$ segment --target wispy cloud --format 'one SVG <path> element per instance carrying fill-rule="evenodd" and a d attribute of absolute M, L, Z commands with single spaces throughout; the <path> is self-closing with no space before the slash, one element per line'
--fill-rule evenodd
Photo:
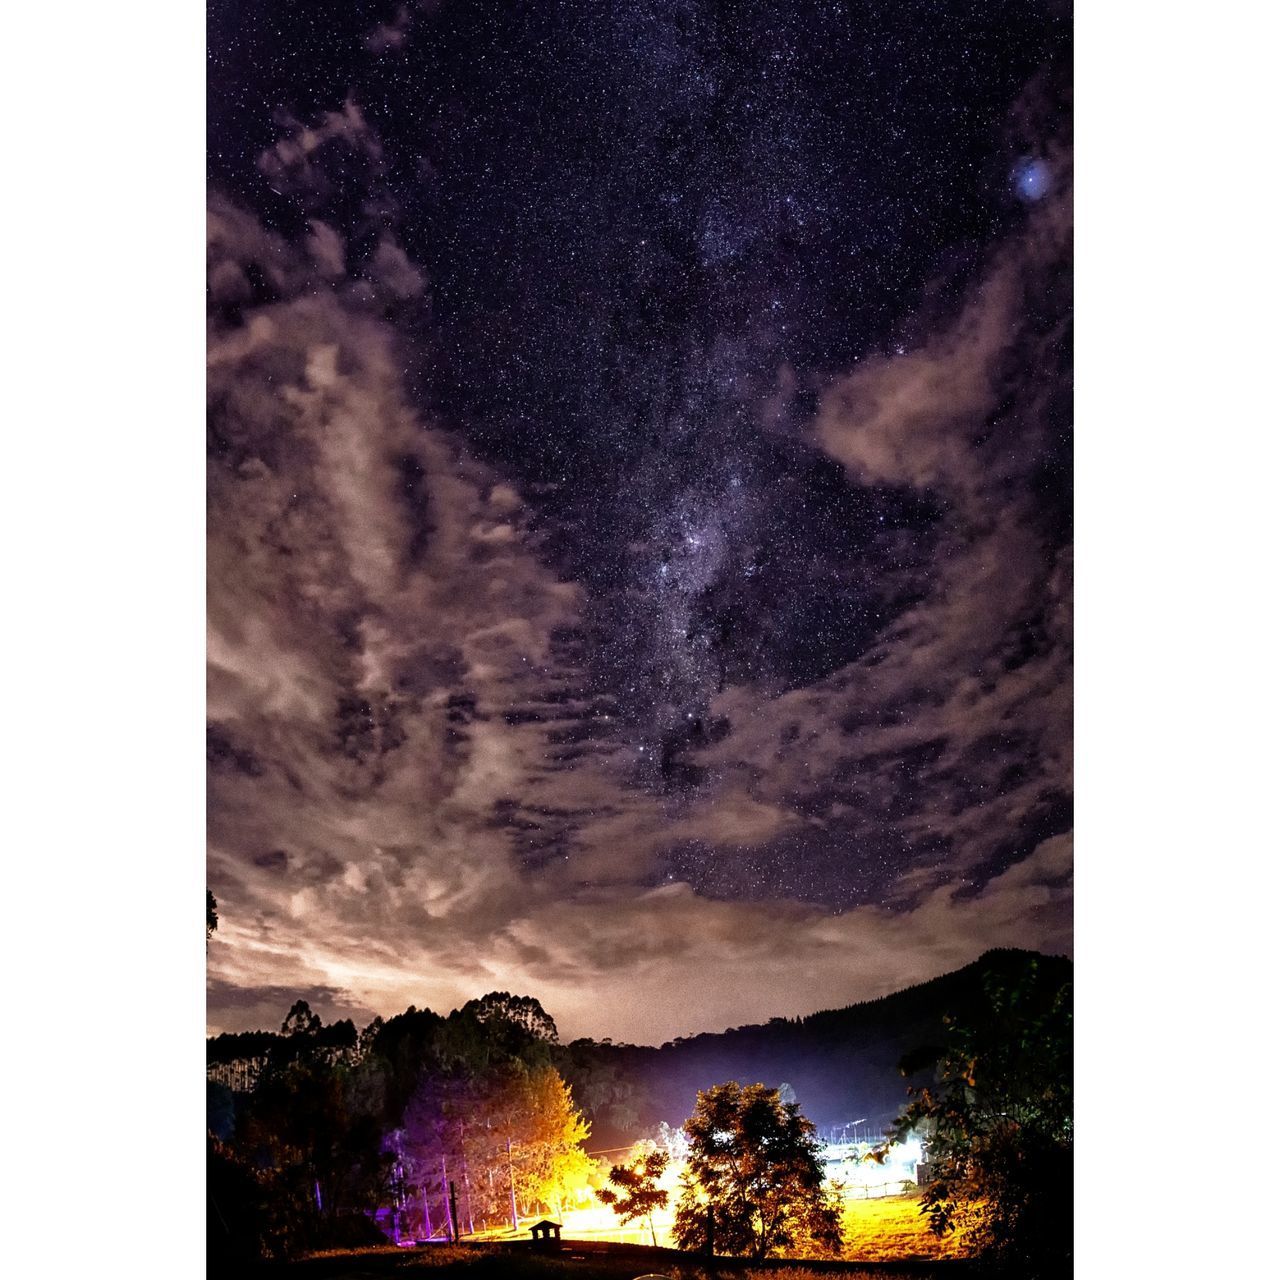
<path fill-rule="evenodd" d="M 850 664 L 787 692 L 730 683 L 711 707 L 719 731 L 687 749 L 705 780 L 674 799 L 644 785 L 582 667 L 584 587 L 560 577 L 542 547 L 525 493 L 410 403 L 403 338 L 385 317 L 387 306 L 428 297 L 431 283 L 382 221 L 357 256 L 343 233 L 341 164 L 363 165 L 375 194 L 353 220 L 371 229 L 385 155 L 359 107 L 351 100 L 308 126 L 294 120 L 259 162 L 264 178 L 307 211 L 306 230 L 295 245 L 219 197 L 209 207 L 209 874 L 223 917 L 210 949 L 210 1022 L 216 1029 L 275 1023 L 296 991 L 331 1016 L 425 1005 L 449 1007 L 495 987 L 536 993 L 567 1030 L 646 1040 L 872 996 L 965 962 L 990 945 L 1070 947 L 1070 556 L 1068 539 L 1036 498 L 1036 478 L 1060 445 L 1065 377 L 1061 299 L 1070 205 L 1064 182 L 1033 211 L 954 314 L 937 318 L 902 355 L 869 357 L 823 387 L 809 442 L 844 466 L 850 483 L 926 494 L 940 513 L 925 562 L 901 568 L 907 601 Z M 843 890 L 845 911 L 818 904 L 793 868 Z M 378 38 L 389 51 L 408 17 Z M 759 889 L 740 901 L 745 866 Z M 654 994 L 681 990 L 679 1007 Z"/>

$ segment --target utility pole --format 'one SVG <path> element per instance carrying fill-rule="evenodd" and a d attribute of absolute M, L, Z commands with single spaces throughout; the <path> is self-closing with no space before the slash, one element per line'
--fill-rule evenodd
<path fill-rule="evenodd" d="M 442 1189 L 442 1195 L 445 1201 L 446 1212 L 448 1221 L 449 1237 L 452 1242 L 457 1242 L 457 1235 L 456 1220 L 452 1212 L 449 1195 L 449 1184 L 447 1176 L 447 1158 L 442 1155 L 442 1171 L 441 1175 Z"/>

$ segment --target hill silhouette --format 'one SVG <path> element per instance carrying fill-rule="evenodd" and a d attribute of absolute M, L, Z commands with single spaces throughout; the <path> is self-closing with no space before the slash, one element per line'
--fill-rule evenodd
<path fill-rule="evenodd" d="M 1072 963 L 1068 958 L 1010 949 L 988 951 L 968 966 L 874 1000 L 796 1018 L 775 1018 L 765 1023 L 678 1039 L 658 1047 L 619 1045 L 580 1039 L 561 1049 L 561 1068 L 593 1122 L 592 1147 L 625 1142 L 662 1121 L 677 1127 L 690 1114 L 698 1090 L 727 1079 L 791 1086 L 804 1114 L 827 1132 L 861 1121 L 857 1134 L 876 1138 L 906 1101 L 906 1085 L 928 1078 L 927 1066 L 905 1078 L 899 1067 L 905 1058 L 940 1042 L 946 1015 L 963 1018 L 983 1001 L 987 975 L 1016 979 L 1034 962 L 1044 978 L 1058 984 L 1071 979 Z"/>

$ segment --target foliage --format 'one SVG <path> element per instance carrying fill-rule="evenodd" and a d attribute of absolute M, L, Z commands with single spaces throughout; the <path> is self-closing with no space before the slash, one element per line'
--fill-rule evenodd
<path fill-rule="evenodd" d="M 565 1082 L 550 1063 L 555 1029 L 536 1001 L 497 993 L 444 1017 L 416 1008 L 359 1032 L 348 1019 L 326 1026 L 304 1000 L 295 1001 L 276 1032 L 259 1032 L 217 1037 L 209 1042 L 210 1065 L 253 1064 L 244 1077 L 224 1072 L 223 1081 L 244 1080 L 238 1092 L 217 1083 L 208 1087 L 210 1136 L 219 1140 L 217 1159 L 229 1185 L 253 1192 L 231 1198 L 257 1207 L 234 1218 L 223 1253 L 242 1249 L 246 1256 L 286 1257 L 368 1228 L 375 1215 L 394 1238 L 441 1230 L 447 1221 L 449 1184 L 456 1182 L 460 1227 L 476 1219 L 510 1217 L 513 1184 L 519 1209 L 556 1206 L 586 1185 L 593 1166 L 581 1148 L 589 1130 Z"/>
<path fill-rule="evenodd" d="M 621 1145 L 631 1139 L 643 1128 L 657 1120 L 652 1097 L 638 1078 L 628 1055 L 654 1051 L 625 1048 L 581 1038 L 566 1046 L 557 1046 L 554 1063 L 572 1088 L 575 1097 L 592 1123 L 595 1135 L 609 1145 Z"/>
<path fill-rule="evenodd" d="M 517 1095 L 518 1115 L 517 1134 L 513 1149 L 523 1192 L 529 1199 L 559 1211 L 566 1200 L 587 1182 L 593 1165 L 582 1147 L 589 1134 L 589 1126 L 575 1106 L 568 1086 L 554 1069 L 547 1067 L 536 1071 L 521 1080 Z"/>
<path fill-rule="evenodd" d="M 323 1055 L 297 1057 L 267 1074 L 237 1117 L 235 1148 L 265 1179 L 273 1229 L 281 1252 L 292 1253 L 334 1238 L 351 1212 L 375 1206 L 381 1201 L 388 1187 L 389 1165 L 381 1149 L 382 1133 L 378 1115 L 362 1104 L 368 1095 L 366 1073 L 346 1063 L 332 1063 Z"/>
<path fill-rule="evenodd" d="M 510 1217 L 513 1198 L 518 1212 L 542 1205 L 558 1213 L 566 1198 L 586 1184 L 592 1166 L 582 1147 L 590 1129 L 574 1104 L 568 1087 L 551 1066 L 533 1066 L 514 1060 L 489 1070 L 446 1077 L 425 1075 L 405 1109 L 396 1151 L 404 1161 L 409 1186 L 429 1195 L 448 1178 L 457 1181 L 464 1198 L 459 1210 L 471 1218 Z"/>
<path fill-rule="evenodd" d="M 1071 985 L 1044 975 L 1033 961 L 1021 978 L 1012 982 L 988 978 L 985 1009 L 967 1022 L 948 1021 L 948 1042 L 938 1053 L 935 1087 L 912 1088 L 913 1099 L 895 1123 L 889 1139 L 901 1141 L 913 1133 L 925 1138 L 928 1179 L 920 1206 L 935 1234 L 957 1233 L 977 1252 L 1023 1277 L 1070 1275 L 1072 1208 L 1072 1083 Z"/>
<path fill-rule="evenodd" d="M 622 1222 L 627 1223 L 640 1219 L 647 1219 L 653 1243 L 656 1248 L 657 1242 L 652 1216 L 654 1211 L 667 1205 L 670 1194 L 658 1184 L 668 1168 L 669 1158 L 667 1151 L 652 1145 L 638 1160 L 628 1165 L 613 1165 L 608 1175 L 610 1185 L 596 1193 L 600 1201 L 612 1207 Z"/>
<path fill-rule="evenodd" d="M 694 1112 L 684 1126 L 690 1147 L 682 1194 L 676 1209 L 674 1232 L 682 1248 L 750 1256 L 760 1260 L 785 1247 L 817 1255 L 837 1252 L 841 1242 L 839 1207 L 834 1195 L 824 1185 L 814 1125 L 800 1114 L 797 1104 L 781 1102 L 777 1089 L 729 1082 L 699 1092 Z"/>
<path fill-rule="evenodd" d="M 212 934 L 218 926 L 217 902 L 211 890 L 207 889 L 206 930 L 206 942 L 210 939 Z"/>
<path fill-rule="evenodd" d="M 210 1038 L 209 1132 L 220 1144 L 216 1164 L 230 1204 L 255 1203 L 255 1212 L 229 1213 L 227 1248 L 280 1257 L 336 1239 L 376 1220 L 388 1235 L 417 1236 L 430 1226 L 438 1238 L 445 1221 L 448 1182 L 456 1182 L 461 1225 L 498 1226 L 510 1219 L 513 1182 L 520 1213 L 561 1212 L 559 1201 L 586 1188 L 592 1169 L 582 1148 L 588 1122 L 599 1145 L 631 1144 L 643 1128 L 659 1135 L 657 1145 L 677 1168 L 689 1152 L 689 1138 L 658 1122 L 706 1080 L 726 1079 L 741 1058 L 769 1058 L 776 1036 L 810 1032 L 795 1020 L 718 1037 L 700 1037 L 673 1059 L 669 1050 L 580 1040 L 561 1046 L 537 1002 L 498 991 L 446 1015 L 416 1008 L 359 1030 L 347 1019 L 326 1026 L 301 1000 L 274 1031 L 243 1032 Z M 808 1100 L 822 1096 L 813 1079 L 850 1061 L 849 1025 L 825 1025 L 818 1015 L 810 1039 L 795 1045 L 796 1060 L 776 1077 L 795 1080 Z M 963 985 L 909 993 L 912 1026 L 935 1020 L 943 994 L 967 1026 L 978 1003 L 989 1004 L 975 973 Z M 920 1225 L 918 1234 L 903 1231 L 899 1251 L 955 1253 L 958 1233 L 931 1237 L 914 1201 L 900 1201 L 901 1213 Z M 820 1214 L 812 1231 L 798 1212 L 788 1220 L 789 1252 L 820 1252 L 832 1246 Z M 687 1227 L 695 1246 L 705 1243 L 708 1223 L 702 1186 L 692 1178 L 699 1218 Z M 1014 953 L 987 962 L 1005 973 L 1024 971 L 1029 956 Z M 710 1222 L 717 1251 L 727 1251 L 732 1213 L 717 1228 L 714 1208 Z M 911 1042 L 896 1030 L 884 1036 L 896 1058 Z M 1044 978 L 1069 972 L 1069 962 L 1043 959 Z M 874 1216 L 879 1202 L 858 1203 L 857 1214 Z"/>
<path fill-rule="evenodd" d="M 506 992 L 493 992 L 479 999 L 468 1002 L 463 1008 L 463 1013 L 472 1013 L 481 1024 L 488 1023 L 496 1019 L 513 1024 L 537 1038 L 553 1043 L 558 1042 L 558 1032 L 554 1021 L 536 998 L 527 996 L 515 996 Z"/>
<path fill-rule="evenodd" d="M 313 1036 L 318 1033 L 322 1025 L 322 1021 L 319 1016 L 313 1013 L 305 1000 L 297 1000 L 281 1024 L 281 1033 L 286 1036 L 307 1035 Z"/>

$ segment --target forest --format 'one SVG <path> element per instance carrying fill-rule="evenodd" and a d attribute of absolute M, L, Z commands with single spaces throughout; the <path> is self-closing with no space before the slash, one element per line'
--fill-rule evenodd
<path fill-rule="evenodd" d="M 1068 960 L 1003 950 L 945 976 L 867 1004 L 646 1047 L 584 1040 L 561 1044 L 554 1020 L 534 997 L 495 992 L 446 1014 L 414 1008 L 359 1029 L 347 1019 L 328 1025 L 301 1000 L 286 1013 L 279 1030 L 220 1035 L 207 1041 L 210 1258 L 217 1263 L 291 1257 L 322 1248 L 483 1235 L 612 1199 L 605 1179 L 617 1175 L 636 1192 L 623 1153 L 640 1158 L 635 1170 L 666 1168 L 669 1159 L 696 1171 L 688 1145 L 700 1112 L 737 1081 L 760 1091 L 755 1106 L 815 1160 L 823 1142 L 880 1141 L 893 1130 L 927 1132 L 933 1124 L 920 1099 L 944 1080 L 949 1027 L 988 1025 L 1006 990 L 1067 990 L 1071 966 Z M 686 1236 L 705 1240 L 704 1224 L 685 1208 Z M 1049 1075 L 1063 1078 L 1062 1062 L 1054 1062 Z M 827 1226 L 812 1239 L 834 1241 Z M 948 1231 L 945 1205 L 934 1214 Z"/>

